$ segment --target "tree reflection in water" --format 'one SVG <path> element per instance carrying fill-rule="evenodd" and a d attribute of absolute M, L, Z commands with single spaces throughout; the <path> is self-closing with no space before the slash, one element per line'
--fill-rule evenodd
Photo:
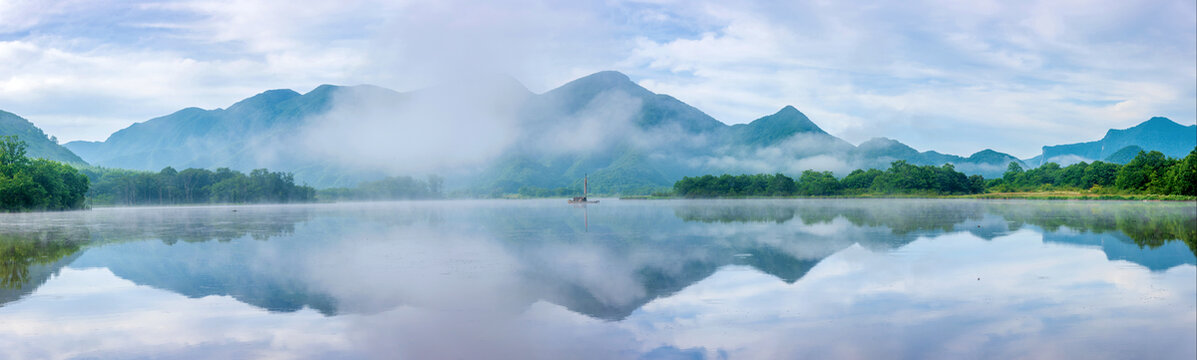
<path fill-rule="evenodd" d="M 464 205 L 450 202 L 395 205 L 356 205 L 142 209 L 106 209 L 83 216 L 64 214 L 41 218 L 28 215 L 0 226 L 0 285 L 8 291 L 0 304 L 13 301 L 44 283 L 54 271 L 74 261 L 82 250 L 119 244 L 78 260 L 74 266 L 110 268 L 119 277 L 193 297 L 227 294 L 250 304 L 274 311 L 295 311 L 308 306 L 326 314 L 382 311 L 408 301 L 391 294 L 366 302 L 338 298 L 336 291 L 317 287 L 291 259 L 326 258 L 329 251 L 345 252 L 365 246 L 396 247 L 398 239 L 433 236 L 465 238 L 495 243 L 516 261 L 527 301 L 542 299 L 599 319 L 621 320 L 646 303 L 674 293 L 708 277 L 727 265 L 749 266 L 792 285 L 825 258 L 856 244 L 874 251 L 893 251 L 921 238 L 963 231 L 988 240 L 1030 226 L 1042 229 L 1044 241 L 1102 247 L 1110 259 L 1133 261 L 1158 272 L 1181 263 L 1196 264 L 1197 210 L 1185 204 L 1118 202 L 978 201 L 867 199 L 861 200 L 703 200 L 654 203 L 619 203 L 582 210 L 589 225 L 577 222 L 570 209 L 521 203 L 477 202 Z M 1173 241 L 1184 241 L 1193 256 L 1127 250 L 1120 242 L 1152 250 Z M 406 261 L 434 260 L 413 258 L 406 249 L 402 259 L 377 265 L 381 271 L 400 271 Z M 142 240 L 156 240 L 163 244 L 201 244 L 212 240 L 233 245 L 205 245 L 197 247 L 154 246 Z M 336 274 L 344 264 L 322 262 L 320 273 Z M 286 243 L 244 244 L 236 239 L 263 241 L 280 236 L 288 239 Z M 579 267 L 593 267 L 604 274 L 598 278 L 578 274 Z M 377 274 L 342 274 L 342 279 L 371 278 Z M 448 251 L 431 242 L 417 251 Z M 304 234 L 296 234 L 298 223 L 308 223 Z M 579 253 L 592 260 L 577 264 Z"/>

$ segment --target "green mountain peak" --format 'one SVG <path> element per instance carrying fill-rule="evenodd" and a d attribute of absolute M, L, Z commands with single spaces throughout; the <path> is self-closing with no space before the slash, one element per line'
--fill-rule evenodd
<path fill-rule="evenodd" d="M 1165 117 L 1153 117 L 1148 120 L 1131 127 L 1123 129 L 1110 129 L 1102 139 L 1086 142 L 1048 146 L 1044 146 L 1041 155 L 1037 158 L 1039 162 L 1030 165 L 1037 166 L 1050 161 L 1065 165 L 1079 161 L 1089 161 L 1106 159 L 1128 146 L 1136 146 L 1148 151 L 1159 151 L 1170 157 L 1183 157 L 1197 145 L 1197 125 L 1184 126 Z"/>
<path fill-rule="evenodd" d="M 27 148 L 27 156 L 35 158 L 42 158 L 62 162 L 83 165 L 87 163 L 73 152 L 51 140 L 43 131 L 28 120 L 12 113 L 0 110 L 0 136 L 16 136 L 18 140 L 25 141 Z"/>
<path fill-rule="evenodd" d="M 1018 159 L 1008 154 L 1003 153 L 990 149 L 985 149 L 972 154 L 967 159 L 968 161 L 983 164 L 1005 164 L 1012 161 L 1019 161 Z"/>
<path fill-rule="evenodd" d="M 266 91 L 240 101 L 230 106 L 227 110 L 233 112 L 243 111 L 249 109 L 253 109 L 272 108 L 278 104 L 302 95 L 290 89 L 276 89 Z"/>

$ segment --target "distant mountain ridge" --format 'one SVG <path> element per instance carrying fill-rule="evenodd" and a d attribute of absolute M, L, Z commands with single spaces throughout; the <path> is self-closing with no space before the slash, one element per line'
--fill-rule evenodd
<path fill-rule="evenodd" d="M 583 176 L 590 176 L 592 189 L 601 193 L 643 192 L 669 186 L 682 176 L 719 172 L 801 172 L 804 159 L 834 160 L 841 172 L 853 166 L 886 167 L 894 159 L 935 166 L 952 161 L 960 170 L 992 176 L 1005 168 L 1005 162 L 986 169 L 990 162 L 933 152 L 920 153 L 895 141 L 898 150 L 875 154 L 828 134 L 792 105 L 746 124 L 727 125 L 671 96 L 650 92 L 619 72 L 605 71 L 583 77 L 541 94 L 528 93 L 518 84 L 502 84 L 506 92 L 518 93 L 513 99 L 519 130 L 512 145 L 458 185 L 480 194 L 514 193 L 529 189 L 548 189 L 578 186 Z M 103 142 L 70 142 L 66 146 L 97 165 L 154 171 L 167 167 L 228 167 L 242 171 L 263 167 L 294 172 L 299 180 L 318 187 L 344 186 L 385 175 L 379 171 L 308 159 L 297 153 L 282 152 L 261 156 L 261 144 L 282 144 L 284 148 L 299 148 L 303 140 L 296 137 L 307 118 L 328 114 L 335 101 L 360 103 L 363 108 L 383 103 L 399 112 L 408 98 L 419 92 L 402 93 L 371 86 L 346 87 L 323 85 L 306 94 L 285 90 L 270 90 L 241 101 L 225 109 L 203 110 L 192 107 L 119 130 Z M 564 138 L 566 143 L 594 143 L 578 147 L 545 145 Z M 456 90 L 434 89 L 440 91 L 452 94 Z M 1005 161 L 1019 161 L 1007 155 Z"/>
<path fill-rule="evenodd" d="M 1129 162 L 1141 152 L 1145 151 L 1144 149 L 1136 145 L 1129 145 L 1106 157 L 1103 161 L 1120 164 L 1125 164 Z"/>
<path fill-rule="evenodd" d="M 947 163 L 951 163 L 956 166 L 957 170 L 972 174 L 981 174 L 989 178 L 997 177 L 1005 170 L 1009 163 L 1016 162 L 1025 167 L 1025 164 L 1014 156 L 989 149 L 982 150 L 967 157 L 945 154 L 934 151 L 928 151 L 920 152 L 898 141 L 886 138 L 873 138 L 857 146 L 857 155 L 862 159 L 872 159 L 871 167 L 884 168 L 890 161 L 903 160 L 916 165 L 941 165 Z"/>
<path fill-rule="evenodd" d="M 775 145 L 796 133 L 812 133 L 830 136 L 807 117 L 793 106 L 787 105 L 776 113 L 755 120 L 750 123 L 732 125 L 730 130 L 737 143 L 748 146 L 765 147 Z"/>
<path fill-rule="evenodd" d="M 357 164 L 352 157 L 318 157 L 305 150 L 312 137 L 311 119 L 322 119 L 324 127 L 314 132 L 335 146 L 369 143 L 352 135 L 365 132 L 426 132 L 426 124 L 449 118 L 465 118 L 456 126 L 426 135 L 457 137 L 441 140 L 464 142 L 510 137 L 511 141 L 489 148 L 482 164 L 459 167 L 446 175 L 449 187 L 479 195 L 496 195 L 581 187 L 582 177 L 589 176 L 592 193 L 642 193 L 670 186 L 681 177 L 705 174 L 779 172 L 795 175 L 806 169 L 831 170 L 841 176 L 854 168 L 885 168 L 898 159 L 919 165 L 953 164 L 958 171 L 998 178 L 1011 161 L 1026 167 L 1036 167 L 1042 156 L 1024 162 L 1008 154 L 986 149 L 965 157 L 931 151 L 919 151 L 896 140 L 878 137 L 855 146 L 824 131 L 797 108 L 787 105 L 776 112 L 745 124 L 728 125 L 671 96 L 653 93 L 619 72 L 605 71 L 580 78 L 541 94 L 532 93 L 512 78 L 500 78 L 402 93 L 375 86 L 320 86 L 305 94 L 289 90 L 269 90 L 240 101 L 224 109 L 189 108 L 127 127 L 101 142 L 71 142 L 64 145 L 84 160 L 100 166 L 157 171 L 167 166 L 208 168 L 225 167 L 243 171 L 264 167 L 294 173 L 298 181 L 317 187 L 349 186 L 388 175 L 422 175 Z M 1153 118 L 1145 129 L 1110 130 L 1104 146 L 1142 143 L 1141 138 L 1168 138 L 1170 120 Z M 1091 145 L 1086 143 L 1045 147 L 1045 153 L 1066 154 L 1071 147 L 1090 152 Z M 354 131 L 325 131 L 366 124 L 382 125 L 387 129 L 358 128 Z M 386 163 L 401 169 L 412 157 L 399 157 Z M 491 109 L 505 115 L 488 119 Z M 426 156 L 435 159 L 442 155 L 429 150 Z M 486 91 L 502 93 L 502 97 L 490 97 Z M 389 154 L 370 154 L 385 160 Z"/>
<path fill-rule="evenodd" d="M 259 144 L 294 143 L 296 133 L 307 117 L 329 111 L 334 94 L 345 91 L 361 91 L 389 97 L 399 97 L 398 93 L 373 86 L 345 87 L 323 85 L 303 95 L 291 90 L 270 90 L 240 101 L 225 109 L 206 110 L 197 108 L 187 108 L 168 115 L 137 123 L 116 132 L 103 142 L 72 141 L 64 145 L 97 166 L 152 171 L 157 171 L 169 166 L 177 169 L 226 167 L 243 171 L 259 168 L 279 169 L 292 172 L 299 178 L 315 184 L 333 185 L 351 182 L 358 177 L 382 177 L 381 173 L 344 168 L 336 165 L 308 162 L 289 156 L 294 154 L 262 154 Z"/>
<path fill-rule="evenodd" d="M 25 141 L 27 155 L 34 158 L 39 158 L 80 165 L 88 164 L 73 152 L 58 144 L 32 123 L 24 118 L 8 112 L 0 110 L 0 136 L 16 136 L 18 140 Z"/>
<path fill-rule="evenodd" d="M 1197 125 L 1184 126 L 1164 117 L 1153 117 L 1147 121 L 1126 129 L 1110 129 L 1102 139 L 1086 142 L 1049 146 L 1044 146 L 1040 155 L 1027 160 L 1030 166 L 1039 166 L 1048 162 L 1055 162 L 1062 165 L 1066 165 L 1082 161 L 1107 160 L 1124 148 L 1135 146 L 1147 151 L 1159 151 L 1170 157 L 1178 158 L 1187 155 L 1197 144 Z M 1115 161 L 1129 161 L 1124 153 L 1111 159 Z"/>

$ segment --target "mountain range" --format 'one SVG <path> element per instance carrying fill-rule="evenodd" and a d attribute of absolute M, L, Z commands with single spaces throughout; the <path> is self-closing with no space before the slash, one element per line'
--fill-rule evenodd
<path fill-rule="evenodd" d="M 966 157 L 916 149 L 892 139 L 877 138 L 855 145 L 827 133 L 792 105 L 746 124 L 728 125 L 671 96 L 650 92 L 619 72 L 606 71 L 583 77 L 541 94 L 532 93 L 512 78 L 494 77 L 401 93 L 376 86 L 320 86 L 304 95 L 291 90 L 269 90 L 222 109 L 189 108 L 132 125 L 99 142 L 74 141 L 64 145 L 81 160 L 96 166 L 156 171 L 166 167 L 229 168 L 245 171 L 260 167 L 293 172 L 297 180 L 319 188 L 345 186 L 390 175 L 438 174 L 447 178 L 447 187 L 480 196 L 581 187 L 581 178 L 589 176 L 591 190 L 598 193 L 643 193 L 671 185 L 681 177 L 713 173 L 784 173 L 795 176 L 807 169 L 832 171 L 841 176 L 856 168 L 884 168 L 897 159 L 920 165 L 953 164 L 958 171 L 990 177 L 1000 176 L 1010 162 L 1036 166 L 1045 158 L 1053 162 L 1068 156 L 1084 159 L 1105 159 L 1127 145 L 1162 151 L 1175 157 L 1192 149 L 1194 126 L 1185 127 L 1159 117 L 1131 129 L 1113 130 L 1098 142 L 1044 147 L 1043 155 L 1024 161 L 989 148 Z"/>
<path fill-rule="evenodd" d="M 1088 162 L 1099 160 L 1123 164 L 1130 161 L 1140 151 L 1159 151 L 1170 157 L 1179 158 L 1185 156 L 1197 146 L 1197 125 L 1184 126 L 1164 117 L 1153 117 L 1147 121 L 1126 129 L 1110 129 L 1102 139 L 1087 142 L 1050 146 L 1043 146 L 1041 154 L 1025 161 L 1029 165 L 1036 167 L 1048 162 L 1054 162 L 1063 166 L 1083 161 Z"/>

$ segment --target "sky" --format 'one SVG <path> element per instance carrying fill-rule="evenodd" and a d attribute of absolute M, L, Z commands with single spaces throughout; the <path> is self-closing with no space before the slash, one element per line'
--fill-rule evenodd
<path fill-rule="evenodd" d="M 1126 128 L 1159 115 L 1187 125 L 1197 120 L 1197 5 L 1192 1 L 1059 0 L 1045 1 L 748 1 L 594 0 L 564 1 L 466 1 L 286 0 L 240 1 L 0 0 L 0 109 L 23 116 L 61 141 L 102 140 L 116 130 L 187 107 L 222 108 L 265 90 L 287 88 L 306 93 L 320 84 L 371 84 L 407 92 L 478 72 L 509 74 L 538 94 L 599 70 L 617 70 L 653 92 L 669 94 L 729 124 L 745 123 L 793 104 L 829 133 L 856 144 L 874 137 L 891 137 L 919 149 L 966 155 L 989 147 L 1024 159 L 1038 154 L 1041 146 L 1095 140 L 1112 128 Z"/>

